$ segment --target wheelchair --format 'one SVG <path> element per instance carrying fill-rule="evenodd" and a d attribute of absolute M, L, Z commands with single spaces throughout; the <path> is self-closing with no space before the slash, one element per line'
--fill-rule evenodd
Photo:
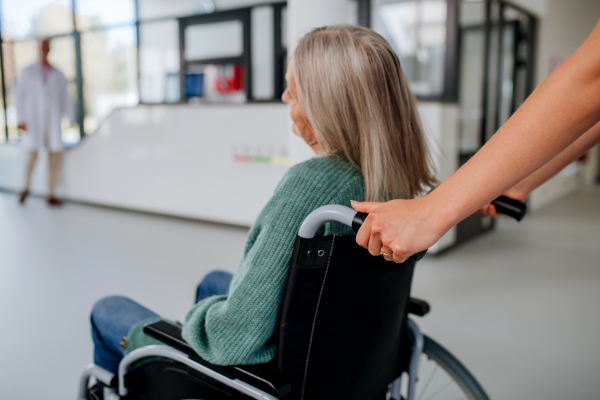
<path fill-rule="evenodd" d="M 144 332 L 162 342 L 164 346 L 148 346 L 135 350 L 122 359 L 116 375 L 96 365 L 88 365 L 81 376 L 78 400 L 94 399 L 90 394 L 90 384 L 114 390 L 122 400 L 178 400 L 189 399 L 220 400 L 224 399 L 301 400 L 341 399 L 348 400 L 373 400 L 454 399 L 489 400 L 485 391 L 473 376 L 453 355 L 432 339 L 421 333 L 417 325 L 408 315 L 425 316 L 431 307 L 424 301 L 410 298 L 410 289 L 415 265 L 427 251 L 416 254 L 400 265 L 373 256 L 356 244 L 354 237 L 315 237 L 315 233 L 327 221 L 337 221 L 358 230 L 367 216 L 345 206 L 329 205 L 315 210 L 304 220 L 296 239 L 286 287 L 280 308 L 278 327 L 271 340 L 276 344 L 276 357 L 266 365 L 214 366 L 199 357 L 181 336 L 181 328 L 162 321 L 145 325 Z"/>

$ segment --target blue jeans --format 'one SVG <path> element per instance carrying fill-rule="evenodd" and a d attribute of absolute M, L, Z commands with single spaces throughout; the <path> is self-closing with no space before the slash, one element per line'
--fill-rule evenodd
<path fill-rule="evenodd" d="M 116 374 L 118 370 L 118 366 L 124 355 L 121 345 L 122 338 L 128 335 L 130 329 L 136 324 L 142 321 L 153 317 L 160 318 L 157 314 L 128 298 L 121 296 L 109 296 L 99 300 L 94 306 L 91 315 L 92 336 L 94 344 L 94 363 Z M 204 278 L 197 287 L 196 296 L 196 302 L 215 295 L 223 295 L 228 293 L 233 274 L 222 271 L 213 271 Z"/>

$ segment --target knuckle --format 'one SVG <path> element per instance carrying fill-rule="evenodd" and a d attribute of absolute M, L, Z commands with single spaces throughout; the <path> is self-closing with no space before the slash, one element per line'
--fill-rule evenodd
<path fill-rule="evenodd" d="M 382 232 L 383 229 L 381 225 L 377 224 L 378 225 L 373 225 L 371 232 L 372 232 L 372 235 L 380 236 Z"/>
<path fill-rule="evenodd" d="M 405 247 L 399 244 L 393 244 L 392 247 L 393 252 L 399 256 L 403 256 L 406 252 L 407 251 Z"/>

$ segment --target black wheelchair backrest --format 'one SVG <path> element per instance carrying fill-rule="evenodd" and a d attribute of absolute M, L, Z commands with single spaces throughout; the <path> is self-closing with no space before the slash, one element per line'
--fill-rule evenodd
<path fill-rule="evenodd" d="M 338 399 L 355 400 L 384 399 L 388 384 L 398 376 L 403 358 L 403 342 L 407 329 L 407 312 L 412 276 L 416 261 L 423 256 L 424 252 L 410 258 L 403 264 L 388 262 L 381 257 L 374 257 L 356 244 L 354 237 L 311 237 L 319 224 L 315 223 L 308 229 L 301 229 L 296 240 L 286 288 L 280 311 L 280 320 L 277 337 L 277 366 L 285 372 L 290 380 L 292 392 L 289 398 L 296 400 Z M 328 218 L 349 224 L 356 223 L 355 212 L 345 210 L 342 218 Z"/>

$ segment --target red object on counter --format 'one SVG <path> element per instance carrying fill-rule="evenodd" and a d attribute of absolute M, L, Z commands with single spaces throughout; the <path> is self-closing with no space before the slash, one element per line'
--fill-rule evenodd
<path fill-rule="evenodd" d="M 243 73 L 241 65 L 234 65 L 230 68 L 224 68 L 220 70 L 219 76 L 216 82 L 216 92 L 221 94 L 235 92 L 243 89 Z M 226 71 L 231 73 L 225 75 L 225 73 L 221 74 L 221 73 Z"/>

